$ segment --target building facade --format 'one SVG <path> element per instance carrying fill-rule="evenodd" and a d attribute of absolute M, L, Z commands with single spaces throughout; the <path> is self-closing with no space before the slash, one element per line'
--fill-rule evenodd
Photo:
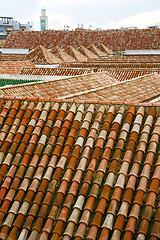
<path fill-rule="evenodd" d="M 31 30 L 32 27 L 30 22 L 29 22 L 26 24 L 22 24 L 14 20 L 13 17 L 0 17 L 0 38 L 3 39 L 3 38 L 5 39 L 8 34 L 12 31 L 17 31 L 21 30 L 23 31 L 27 30 L 27 31 Z"/>

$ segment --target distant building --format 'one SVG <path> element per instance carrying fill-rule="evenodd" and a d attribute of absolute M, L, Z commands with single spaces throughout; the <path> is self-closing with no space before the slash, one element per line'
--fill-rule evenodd
<path fill-rule="evenodd" d="M 23 31 L 27 30 L 27 31 L 31 30 L 32 27 L 29 21 L 27 24 L 22 24 L 18 22 L 13 20 L 13 17 L 0 17 L 0 39 L 5 39 L 10 32 L 13 31 L 17 31 L 21 30 Z"/>
<path fill-rule="evenodd" d="M 46 9 L 43 8 L 41 11 L 40 21 L 40 25 L 41 31 L 48 30 L 48 16 L 46 16 Z"/>

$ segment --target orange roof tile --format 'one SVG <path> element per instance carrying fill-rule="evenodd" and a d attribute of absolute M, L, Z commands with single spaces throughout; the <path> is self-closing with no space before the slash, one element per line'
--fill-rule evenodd
<path fill-rule="evenodd" d="M 56 46 L 55 48 L 54 46 L 53 50 L 52 48 L 50 52 L 54 53 L 57 57 L 59 57 L 62 61 L 67 62 L 76 62 L 75 58 L 73 58 L 60 48 Z"/>
<path fill-rule="evenodd" d="M 46 98 L 50 97 L 58 99 L 71 99 L 85 101 L 94 100 L 95 102 L 100 101 L 115 101 L 144 102 L 149 101 L 153 102 L 153 99 L 157 99 L 159 97 L 160 85 L 160 75 L 156 74 L 152 74 L 139 77 L 132 80 L 121 82 L 117 81 L 114 77 L 110 76 L 107 72 L 101 72 L 103 73 L 98 73 L 76 76 L 63 79 L 51 80 L 46 80 L 42 82 L 26 84 L 8 87 L 2 87 L 0 90 L 0 95 L 15 96 L 42 97 Z"/>
<path fill-rule="evenodd" d="M 97 59 L 97 55 L 92 52 L 88 49 L 83 46 L 81 46 L 78 48 L 76 49 L 88 58 L 91 59 Z"/>
<path fill-rule="evenodd" d="M 80 62 L 84 62 L 88 60 L 88 58 L 81 53 L 72 46 L 71 45 L 69 46 L 63 50 L 72 57 L 76 59 L 76 60 Z"/>
<path fill-rule="evenodd" d="M 160 70 L 158 67 L 157 69 L 153 68 L 129 68 L 127 69 L 107 69 L 107 71 L 117 79 L 117 80 L 122 81 L 131 79 L 136 78 L 140 76 L 146 75 L 154 73 L 158 72 L 156 73 L 160 74 Z"/>
<path fill-rule="evenodd" d="M 50 68 L 39 67 L 35 68 L 23 68 L 20 74 L 23 75 L 41 75 L 45 76 L 43 75 L 56 76 L 73 76 L 85 74 L 92 73 L 93 71 L 92 69 L 80 68 L 82 69 L 74 68 L 58 68 L 60 67 L 56 68 Z"/>
<path fill-rule="evenodd" d="M 102 51 L 98 48 L 92 44 L 88 49 L 92 52 L 99 57 L 107 57 L 108 55 L 108 54 Z"/>
<path fill-rule="evenodd" d="M 92 61 L 80 63 L 73 63 L 63 64 L 63 66 L 68 67 L 86 68 L 103 69 L 101 68 L 112 71 L 114 70 L 116 71 L 120 70 L 127 71 L 134 69 L 132 70 L 153 70 L 158 71 L 160 67 L 160 57 L 156 56 L 157 57 L 152 57 L 144 56 L 142 59 L 142 56 L 134 57 L 124 57 L 126 56 L 121 57 L 117 57 L 113 56 L 114 57 L 103 58 Z"/>
<path fill-rule="evenodd" d="M 159 96 L 160 87 L 159 80 L 160 82 L 160 77 L 157 73 L 153 73 L 153 74 L 146 75 L 133 79 L 116 84 L 109 87 L 105 87 L 101 89 L 94 91 L 95 90 L 80 95 L 74 96 L 74 99 L 85 100 L 90 99 L 98 101 L 98 100 L 107 101 L 123 101 L 140 102 L 151 101 Z"/>
<path fill-rule="evenodd" d="M 30 60 L 35 64 L 39 64 L 43 65 L 48 64 L 53 64 L 62 63 L 63 61 L 55 55 L 49 51 L 44 47 L 40 45 L 29 53 L 28 53 L 24 59 L 25 60 Z"/>
<path fill-rule="evenodd" d="M 30 61 L 7 61 L 3 62 L 4 61 L 0 62 L 0 74 L 12 74 L 16 75 L 20 74 L 21 70 L 25 67 L 29 68 L 33 68 L 36 66 Z"/>
<path fill-rule="evenodd" d="M 115 78 L 111 76 L 107 73 L 99 73 L 93 74 L 89 74 L 72 77 L 68 78 L 53 80 L 46 80 L 38 84 L 33 83 L 20 85 L 9 87 L 1 88 L 0 90 L 0 94 L 15 96 L 44 97 L 64 98 L 68 98 L 75 95 L 80 95 L 92 90 L 102 89 L 106 86 L 109 86 L 113 84 L 120 83 Z"/>
<path fill-rule="evenodd" d="M 18 48 L 33 49 L 42 43 L 47 49 L 51 49 L 56 46 L 61 46 L 61 48 L 66 48 L 69 44 L 76 48 L 82 45 L 85 47 L 89 47 L 92 43 L 97 46 L 102 43 L 109 48 L 113 50 L 117 50 L 122 51 L 128 49 L 130 50 L 135 49 L 159 49 L 160 43 L 159 35 L 160 33 L 160 29 L 159 28 L 155 29 L 140 29 L 110 30 L 94 31 L 96 30 L 72 31 L 51 30 L 40 32 L 42 31 L 14 31 L 10 33 L 5 42 L 3 47 L 8 48 Z"/>
<path fill-rule="evenodd" d="M 90 103 L 79 103 L 48 101 L 44 102 L 34 98 L 29 100 L 0 98 L 0 205 L 0 238 L 5 239 L 58 239 L 62 237 L 66 239 L 109 239 L 113 237 L 131 239 L 135 236 L 146 238 L 153 237 L 159 238 L 159 222 L 160 204 L 157 200 L 160 180 L 160 164 L 159 144 L 160 132 L 156 130 L 160 125 L 159 107 L 121 105 Z"/>
<path fill-rule="evenodd" d="M 75 62 L 76 61 L 75 58 L 73 58 L 60 48 L 57 46 L 53 48 L 53 50 L 52 48 L 50 52 L 54 54 L 62 60 L 62 61 L 67 62 Z"/>
<path fill-rule="evenodd" d="M 113 55 L 114 53 L 112 50 L 107 47 L 102 43 L 96 47 L 98 48 L 102 51 L 108 54 L 109 55 Z"/>
<path fill-rule="evenodd" d="M 5 54 L 3 53 L 1 57 L 0 56 L 1 61 L 22 61 L 24 59 L 25 55 L 26 54 Z"/>

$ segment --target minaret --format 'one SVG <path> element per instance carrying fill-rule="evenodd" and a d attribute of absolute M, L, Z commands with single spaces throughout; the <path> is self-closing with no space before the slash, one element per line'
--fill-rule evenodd
<path fill-rule="evenodd" d="M 48 30 L 48 16 L 46 16 L 46 9 L 43 8 L 41 11 L 40 22 L 41 31 L 46 30 Z"/>

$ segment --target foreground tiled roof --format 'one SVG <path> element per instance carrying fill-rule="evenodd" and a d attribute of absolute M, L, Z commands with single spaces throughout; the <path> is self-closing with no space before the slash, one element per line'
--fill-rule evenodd
<path fill-rule="evenodd" d="M 67 47 L 67 49 L 66 47 L 64 51 L 68 54 L 75 59 L 80 62 L 84 62 L 88 60 L 89 59 L 85 56 L 72 46 L 71 45 Z"/>
<path fill-rule="evenodd" d="M 74 62 L 77 60 L 75 59 L 69 55 L 64 51 L 60 48 L 56 46 L 56 47 L 53 48 L 50 52 L 56 55 L 58 56 L 56 57 L 59 57 L 62 61 L 67 62 Z"/>
<path fill-rule="evenodd" d="M 72 96 L 75 96 L 83 94 L 88 93 L 91 91 L 96 91 L 100 89 L 103 89 L 104 87 L 119 83 L 119 81 L 117 80 L 112 76 L 105 72 L 101 73 L 91 74 L 82 75 L 68 78 L 63 78 L 55 80 L 47 80 L 37 83 L 33 83 L 20 85 L 9 87 L 5 87 L 0 89 L 0 95 L 15 96 L 19 96 L 38 97 L 42 97 L 49 98 L 47 97 L 60 98 L 68 98 Z"/>
<path fill-rule="evenodd" d="M 21 70 L 25 67 L 29 68 L 33 68 L 36 66 L 30 61 L 3 61 L 1 62 L 0 60 L 0 74 L 16 74 L 14 75 L 20 74 Z"/>
<path fill-rule="evenodd" d="M 28 53 L 24 59 L 25 60 L 30 60 L 35 64 L 43 64 L 41 65 L 49 64 L 53 64 L 62 63 L 63 61 L 54 54 L 49 51 L 44 47 L 40 45 L 29 53 Z"/>
<path fill-rule="evenodd" d="M 96 30 L 90 31 L 57 31 L 53 30 L 43 31 L 23 31 L 18 32 L 13 30 L 9 35 L 3 47 L 10 48 L 20 48 L 33 49 L 39 45 L 42 45 L 48 49 L 52 49 L 53 47 L 58 46 L 62 48 L 66 48 L 69 44 L 76 48 L 82 45 L 88 48 L 92 43 L 96 46 L 102 43 L 110 49 L 114 50 L 118 50 L 122 51 L 128 49 L 130 50 L 135 49 L 159 49 L 160 43 L 160 39 L 159 37 L 160 33 L 160 29 L 132 29 L 128 30 L 110 30 L 94 31 Z"/>
<path fill-rule="evenodd" d="M 160 236 L 159 228 L 160 218 L 160 207 L 158 195 L 160 176 L 160 165 L 159 146 L 160 126 L 159 107 L 143 107 L 124 105 L 110 105 L 67 103 L 41 102 L 36 100 L 12 100 L 0 99 L 0 185 L 0 239 L 30 239 L 57 240 L 62 238 L 66 240 L 73 239 L 77 240 L 86 239 L 94 240 L 121 239 L 127 240 L 136 239 L 151 239 L 158 240 Z"/>

